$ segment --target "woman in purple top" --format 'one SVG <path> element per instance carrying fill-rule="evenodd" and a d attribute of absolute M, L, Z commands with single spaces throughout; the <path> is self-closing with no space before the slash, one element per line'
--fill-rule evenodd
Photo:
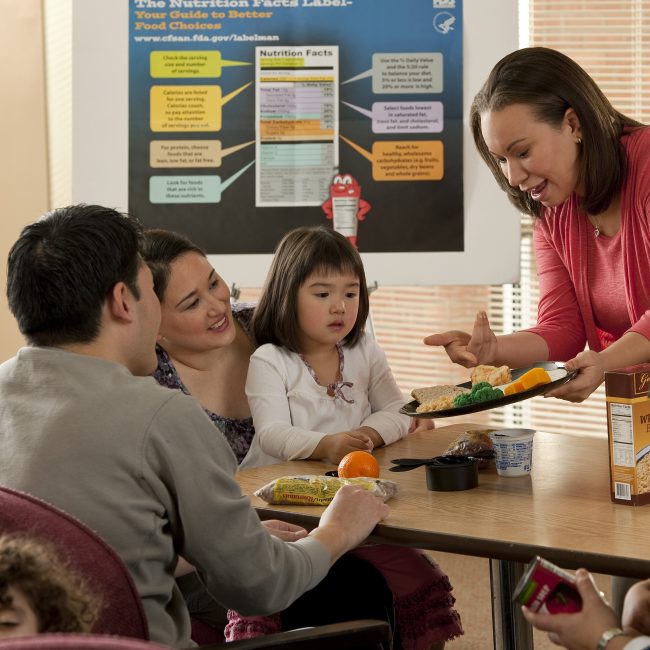
<path fill-rule="evenodd" d="M 252 419 L 250 413 L 246 414 L 247 405 L 239 405 L 231 404 L 231 408 L 225 407 L 232 417 L 212 411 L 204 406 L 204 410 L 209 417 L 224 434 L 237 458 L 238 463 L 242 462 L 248 451 L 255 432 Z M 188 395 L 192 394 L 182 380 L 170 356 L 163 346 L 159 343 L 156 347 L 158 366 L 153 376 L 158 383 L 169 388 L 179 389 Z M 231 305 L 232 325 L 237 331 L 235 337 L 242 334 L 249 335 L 250 326 L 253 310 L 253 305 L 249 303 L 236 303 Z M 248 347 L 243 340 L 240 347 L 244 353 Z M 230 380 L 234 379 L 231 375 Z"/>
<path fill-rule="evenodd" d="M 253 308 L 250 304 L 231 305 L 229 287 L 215 271 L 202 250 L 182 235 L 167 230 L 148 230 L 145 235 L 143 256 L 152 271 L 156 293 L 161 303 L 162 319 L 157 349 L 158 365 L 154 377 L 161 385 L 181 390 L 197 399 L 217 428 L 224 433 L 240 464 L 247 453 L 254 434 L 253 424 L 244 389 L 249 360 L 254 348 L 248 331 Z"/>

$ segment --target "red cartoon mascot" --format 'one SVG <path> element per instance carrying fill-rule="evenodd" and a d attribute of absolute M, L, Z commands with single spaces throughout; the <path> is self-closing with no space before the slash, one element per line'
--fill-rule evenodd
<path fill-rule="evenodd" d="M 357 239 L 357 222 L 364 220 L 366 215 L 371 208 L 370 204 L 361 198 L 361 187 L 351 174 L 335 175 L 330 188 L 330 196 L 321 206 L 328 219 L 333 219 L 333 228 L 348 238 L 356 248 Z"/>

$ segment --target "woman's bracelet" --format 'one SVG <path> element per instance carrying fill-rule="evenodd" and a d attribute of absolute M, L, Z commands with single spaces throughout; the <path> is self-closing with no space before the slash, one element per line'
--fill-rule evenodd
<path fill-rule="evenodd" d="M 600 638 L 596 647 L 596 650 L 605 650 L 610 640 L 618 636 L 625 634 L 623 630 L 619 628 L 612 628 L 605 631 Z"/>

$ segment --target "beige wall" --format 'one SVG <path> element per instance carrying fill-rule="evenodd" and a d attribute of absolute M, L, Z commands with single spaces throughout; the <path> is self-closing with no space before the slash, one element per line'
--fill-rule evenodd
<path fill-rule="evenodd" d="M 6 295 L 6 259 L 9 250 L 24 225 L 34 220 L 48 208 L 47 164 L 44 62 L 42 31 L 42 0 L 0 0 L 0 81 L 1 94 L 0 107 L 0 225 L 0 362 L 12 356 L 24 341 L 7 306 Z"/>

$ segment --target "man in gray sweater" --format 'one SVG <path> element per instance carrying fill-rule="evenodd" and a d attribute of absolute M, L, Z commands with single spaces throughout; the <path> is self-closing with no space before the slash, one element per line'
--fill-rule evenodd
<path fill-rule="evenodd" d="M 180 555 L 194 565 L 209 591 L 223 604 L 246 614 L 266 614 L 280 611 L 320 581 L 337 558 L 363 541 L 389 508 L 365 490 L 345 486 L 321 516 L 319 528 L 290 544 L 269 533 L 235 483 L 236 460 L 225 438 L 215 435 L 214 426 L 193 398 L 160 386 L 149 375 L 156 366 L 155 345 L 160 319 L 160 307 L 153 290 L 151 273 L 138 254 L 142 229 L 134 219 L 102 206 L 77 205 L 53 211 L 24 229 L 9 254 L 7 295 L 11 309 L 29 345 L 0 367 L 0 483 L 43 498 L 84 521 L 114 547 L 128 565 L 144 603 L 152 640 L 181 648 L 190 646 L 190 620 L 173 575 Z"/>

